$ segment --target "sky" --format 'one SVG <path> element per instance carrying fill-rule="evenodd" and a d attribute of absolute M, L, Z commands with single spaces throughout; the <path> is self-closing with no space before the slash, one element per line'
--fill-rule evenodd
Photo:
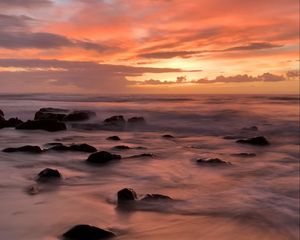
<path fill-rule="evenodd" d="M 41 93 L 45 92 L 70 93 L 130 93 L 215 94 L 294 94 L 299 93 L 299 0 L 293 0 L 170 0 L 0 0 L 0 93 Z"/>

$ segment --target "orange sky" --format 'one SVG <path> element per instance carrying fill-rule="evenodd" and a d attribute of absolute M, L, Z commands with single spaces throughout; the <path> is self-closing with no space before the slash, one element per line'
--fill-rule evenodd
<path fill-rule="evenodd" d="M 0 0 L 0 92 L 61 92 L 100 93 L 299 93 L 299 0 L 254 0 L 250 1 L 238 0 L 105 0 Z"/>

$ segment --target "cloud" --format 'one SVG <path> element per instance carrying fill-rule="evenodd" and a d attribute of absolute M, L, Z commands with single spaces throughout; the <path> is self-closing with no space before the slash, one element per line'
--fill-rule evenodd
<path fill-rule="evenodd" d="M 5 92 L 5 87 L 6 83 L 12 85 L 12 81 L 16 90 L 26 91 L 26 83 L 32 86 L 41 87 L 45 87 L 45 84 L 64 87 L 70 86 L 87 91 L 96 92 L 116 92 L 123 91 L 130 82 L 125 78 L 131 76 L 140 76 L 146 73 L 160 73 L 181 72 L 185 72 L 184 70 L 175 68 L 161 68 L 139 67 L 134 67 L 123 65 L 101 64 L 94 62 L 84 62 L 51 60 L 29 59 L 0 59 L 0 69 L 3 68 L 4 70 L 0 71 L 0 84 L 2 85 L 1 90 Z M 5 70 L 6 68 L 17 69 L 12 71 Z"/>
<path fill-rule="evenodd" d="M 138 57 L 146 58 L 150 58 L 165 59 L 176 57 L 188 58 L 197 53 L 199 53 L 199 51 L 169 51 L 167 52 L 156 52 L 146 53 L 138 55 Z"/>
<path fill-rule="evenodd" d="M 156 80 L 152 79 L 143 81 L 138 81 L 134 82 L 135 84 L 140 85 L 157 85 L 184 84 L 202 84 L 223 83 L 235 83 L 256 82 L 274 82 L 283 81 L 287 79 L 285 77 L 281 75 L 277 75 L 269 73 L 264 73 L 264 74 L 256 76 L 251 76 L 246 74 L 242 75 L 228 76 L 227 77 L 222 75 L 218 76 L 214 79 L 209 80 L 207 79 L 189 80 L 184 76 L 177 77 L 176 81 L 164 81 Z"/>
<path fill-rule="evenodd" d="M 11 30 L 9 31 L 21 30 L 26 29 L 28 26 L 28 22 L 33 21 L 34 21 L 34 19 L 30 17 L 23 15 L 18 16 L 10 15 L 0 14 L 0 27 L 1 31 L 6 31 Z"/>
<path fill-rule="evenodd" d="M 28 8 L 43 7 L 48 6 L 52 4 L 52 1 L 48 0 L 1 0 L 0 3 L 0 9 L 3 8 Z"/>
<path fill-rule="evenodd" d="M 267 42 L 256 42 L 245 45 L 233 47 L 222 50 L 219 51 L 244 51 L 257 50 L 261 50 L 275 48 L 282 47 L 283 45 L 274 44 Z"/>

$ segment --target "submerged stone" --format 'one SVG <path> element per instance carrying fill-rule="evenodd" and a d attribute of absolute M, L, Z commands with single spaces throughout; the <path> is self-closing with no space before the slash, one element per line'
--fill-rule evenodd
<path fill-rule="evenodd" d="M 260 146 L 265 146 L 270 144 L 266 138 L 262 136 L 258 136 L 258 137 L 249 138 L 245 139 L 241 139 L 236 141 L 238 143 L 244 144 L 248 144 Z"/>
<path fill-rule="evenodd" d="M 47 168 L 43 170 L 37 175 L 36 181 L 41 182 L 47 182 L 56 180 L 60 180 L 62 176 L 61 175 L 59 171 L 55 169 Z"/>
<path fill-rule="evenodd" d="M 150 201 L 148 202 L 157 201 L 163 201 L 174 200 L 170 197 L 165 195 L 159 194 L 145 194 L 147 195 L 140 200 L 143 201 Z"/>
<path fill-rule="evenodd" d="M 111 137 L 107 137 L 106 140 L 116 141 L 120 141 L 121 140 L 120 137 L 116 136 L 109 136 Z"/>
<path fill-rule="evenodd" d="M 210 159 L 200 159 L 196 160 L 197 164 L 199 164 L 205 166 L 227 166 L 232 164 L 229 162 L 224 161 L 218 158 L 212 158 Z"/>
<path fill-rule="evenodd" d="M 77 225 L 73 227 L 62 235 L 63 239 L 66 240 L 99 240 L 104 239 L 111 238 L 116 236 L 116 234 L 110 231 L 106 230 L 93 226 L 82 224 L 81 225 Z"/>
<path fill-rule="evenodd" d="M 112 154 L 108 152 L 104 151 L 99 151 L 101 152 L 97 152 L 90 155 L 86 161 L 89 163 L 96 164 L 104 164 L 114 160 L 120 160 L 121 158 L 121 156 L 120 155 Z"/>
<path fill-rule="evenodd" d="M 16 129 L 27 130 L 43 130 L 51 132 L 58 131 L 66 130 L 67 129 L 65 123 L 54 120 L 36 120 L 32 121 L 30 120 L 28 121 L 23 123 L 17 126 L 16 125 Z"/>
<path fill-rule="evenodd" d="M 129 188 L 125 188 L 123 189 L 119 191 L 118 191 L 117 195 L 118 199 L 118 204 L 124 204 L 129 203 L 133 201 L 137 200 L 137 195 L 135 191 L 133 189 Z"/>
<path fill-rule="evenodd" d="M 25 145 L 25 146 L 14 148 L 8 148 L 1 150 L 4 152 L 9 152 L 7 153 L 15 152 L 19 152 L 36 153 L 41 153 L 44 151 L 38 146 Z"/>

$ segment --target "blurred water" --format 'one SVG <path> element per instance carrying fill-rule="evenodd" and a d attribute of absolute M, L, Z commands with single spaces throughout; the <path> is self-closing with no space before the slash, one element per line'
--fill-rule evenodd
<path fill-rule="evenodd" d="M 100 150 L 105 150 L 127 156 L 144 153 L 154 153 L 155 157 L 151 159 L 127 159 L 102 167 L 89 166 L 83 162 L 89 155 L 84 153 L 59 153 L 49 152 L 37 155 L 0 152 L 0 214 L 0 238 L 12 240 L 26 239 L 30 240 L 55 239 L 66 230 L 76 224 L 85 223 L 111 229 L 118 233 L 117 239 L 159 239 L 163 240 L 200 239 L 212 240 L 253 239 L 298 239 L 299 228 L 299 98 L 295 96 L 258 96 L 164 95 L 100 96 L 68 95 L 0 95 L 0 107 L 5 113 L 6 118 L 17 116 L 23 120 L 32 119 L 36 111 L 42 107 L 58 107 L 70 109 L 89 109 L 97 112 L 97 118 L 75 126 L 68 125 L 68 131 L 52 133 L 41 131 L 24 131 L 12 129 L 0 129 L 0 149 L 28 144 L 43 146 L 48 142 L 77 143 L 88 143 Z M 125 187 L 130 187 L 136 190 L 140 196 L 147 193 L 158 193 L 168 195 L 180 201 L 151 208 L 141 206 L 137 211 L 119 211 L 115 205 L 117 191 Z M 98 130 L 97 126 L 107 117 L 120 113 L 127 118 L 134 116 L 145 116 L 147 123 L 146 127 L 118 132 Z M 27 187 L 35 184 L 34 176 L 45 167 L 57 168 L 64 176 L 63 182 L 55 188 L 44 187 L 42 193 L 32 196 L 25 192 Z M 222 139 L 227 135 L 239 135 L 247 137 L 263 134 L 272 144 L 266 147 L 257 147 L 237 144 L 234 140 Z M 199 157 L 217 157 L 232 163 L 232 168 L 210 168 L 198 166 L 194 160 Z M 134 147 L 143 147 L 147 149 L 132 149 L 125 151 L 111 150 L 113 146 L 122 144 Z M 246 158 L 231 155 L 240 152 L 256 153 L 256 157 Z M 123 141 L 117 143 L 106 140 L 107 136 L 119 135 Z M 258 127 L 259 132 L 240 130 L 254 125 Z M 175 136 L 174 140 L 162 139 L 162 134 L 171 134 Z M 95 126 L 89 130 L 85 130 L 87 126 Z"/>

